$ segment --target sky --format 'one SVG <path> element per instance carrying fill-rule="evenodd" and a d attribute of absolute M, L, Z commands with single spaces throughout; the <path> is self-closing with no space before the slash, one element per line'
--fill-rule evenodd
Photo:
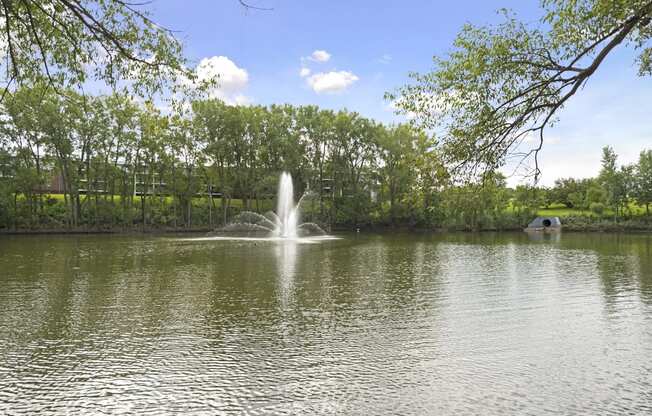
<path fill-rule="evenodd" d="M 453 1 L 407 0 L 339 0 L 317 1 L 295 0 L 250 0 L 249 4 L 273 9 L 266 11 L 243 8 L 237 0 L 156 0 L 147 6 L 157 23 L 175 31 L 176 36 L 184 43 L 186 56 L 203 71 L 220 73 L 220 88 L 214 95 L 231 104 L 272 104 L 315 105 L 336 110 L 344 108 L 385 123 L 404 121 L 383 98 L 385 92 L 392 91 L 409 82 L 408 75 L 411 71 L 425 72 L 432 68 L 432 56 L 444 56 L 451 48 L 453 40 L 464 24 L 486 25 L 500 21 L 497 9 L 508 8 L 525 22 L 536 22 L 542 14 L 537 0 L 459 0 Z M 620 163 L 635 163 L 641 150 L 652 147 L 652 79 L 636 76 L 635 50 L 622 48 L 607 59 L 585 88 L 576 95 L 561 112 L 559 122 L 547 132 L 547 141 L 540 156 L 541 184 L 550 185 L 559 177 L 592 177 L 599 171 L 602 146 L 612 146 L 618 155 Z M 527 183 L 530 179 L 514 175 L 508 179 L 508 184 Z"/>

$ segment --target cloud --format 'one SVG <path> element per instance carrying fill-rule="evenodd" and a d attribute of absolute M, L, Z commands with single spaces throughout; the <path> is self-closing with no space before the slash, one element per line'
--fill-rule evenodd
<path fill-rule="evenodd" d="M 392 56 L 389 54 L 383 54 L 378 60 L 379 63 L 384 64 L 389 64 L 392 60 Z"/>
<path fill-rule="evenodd" d="M 332 72 L 321 73 L 317 73 L 307 78 L 307 83 L 317 94 L 324 93 L 338 93 L 344 91 L 359 79 L 356 75 L 348 71 L 330 71 Z"/>
<path fill-rule="evenodd" d="M 252 104 L 253 100 L 249 97 L 241 94 L 237 94 L 232 98 L 231 102 L 227 102 L 227 104 L 231 104 L 232 103 L 236 105 L 242 105 L 244 106 Z"/>
<path fill-rule="evenodd" d="M 300 71 L 300 76 L 303 78 L 309 76 L 311 74 L 311 70 L 308 68 L 302 67 Z"/>
<path fill-rule="evenodd" d="M 202 59 L 196 69 L 197 74 L 200 81 L 215 76 L 219 76 L 219 87 L 223 92 L 228 93 L 238 91 L 246 87 L 249 79 L 247 71 L 238 67 L 235 63 L 225 56 L 214 56 L 214 57 Z"/>
<path fill-rule="evenodd" d="M 211 88 L 208 92 L 208 96 L 211 98 L 219 99 L 230 105 L 243 105 L 250 104 L 252 100 L 243 94 L 248 84 L 249 78 L 248 72 L 244 69 L 237 66 L 232 60 L 225 56 L 215 56 L 202 59 L 195 69 L 197 78 L 194 82 L 187 79 L 181 81 L 189 86 L 198 85 L 205 83 L 216 82 L 216 86 Z"/>
<path fill-rule="evenodd" d="M 331 56 L 327 51 L 323 50 L 314 50 L 309 59 L 316 62 L 326 62 L 330 60 Z"/>

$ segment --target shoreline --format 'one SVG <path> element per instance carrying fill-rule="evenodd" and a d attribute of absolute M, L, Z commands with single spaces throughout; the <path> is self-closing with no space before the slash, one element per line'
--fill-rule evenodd
<path fill-rule="evenodd" d="M 0 230 L 0 236 L 33 235 L 152 235 L 196 233 L 205 233 L 213 231 L 211 228 L 175 229 L 124 229 L 67 229 L 29 229 L 7 230 Z"/>
<path fill-rule="evenodd" d="M 0 230 L 0 237 L 6 236 L 73 235 L 111 235 L 122 236 L 187 234 L 198 233 L 209 233 L 216 230 L 208 227 L 201 227 L 192 229 L 180 228 L 122 229 L 84 229 L 80 228 L 72 229 L 32 229 Z M 373 226 L 356 228 L 334 227 L 330 233 L 354 233 L 358 230 L 362 233 L 375 233 L 380 234 L 391 233 L 436 234 L 455 233 L 468 234 L 525 232 L 524 228 L 482 229 L 475 230 L 469 229 L 441 228 L 429 228 L 398 226 L 394 227 L 388 226 Z M 652 225 L 648 227 L 624 227 L 620 226 L 594 227 L 580 227 L 571 225 L 562 227 L 560 233 L 601 233 L 624 234 L 652 234 Z"/>

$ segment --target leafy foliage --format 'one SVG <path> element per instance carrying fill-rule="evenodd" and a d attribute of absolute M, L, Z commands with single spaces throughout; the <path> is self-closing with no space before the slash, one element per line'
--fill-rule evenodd
<path fill-rule="evenodd" d="M 395 102 L 400 112 L 412 114 L 417 125 L 427 129 L 443 128 L 445 133 L 439 142 L 445 161 L 463 177 L 478 177 L 510 162 L 523 163 L 533 156 L 534 166 L 529 172 L 536 180 L 540 174 L 537 156 L 544 143 L 544 130 L 555 122 L 558 112 L 598 69 L 606 57 L 615 49 L 624 45 L 641 49 L 638 60 L 640 74 L 650 74 L 650 51 L 652 3 L 648 0 L 542 0 L 544 15 L 539 24 L 532 25 L 521 22 L 504 10 L 504 22 L 496 26 L 480 27 L 467 24 L 458 35 L 448 56 L 434 59 L 435 67 L 431 73 L 411 73 L 412 83 L 386 96 Z"/>
<path fill-rule="evenodd" d="M 78 87 L 90 80 L 100 81 L 110 86 L 126 88 L 139 94 L 150 94 L 161 90 L 179 75 L 192 76 L 185 68 L 181 44 L 172 36 L 172 32 L 154 23 L 140 4 L 119 0 L 0 0 L 0 38 L 1 52 L 6 58 L 3 70 L 8 76 L 5 92 L 13 85 L 30 85 L 42 83 L 62 91 L 69 87 Z"/>

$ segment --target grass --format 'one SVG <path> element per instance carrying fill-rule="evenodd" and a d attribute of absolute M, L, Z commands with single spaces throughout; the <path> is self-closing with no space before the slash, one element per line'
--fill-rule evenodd
<path fill-rule="evenodd" d="M 549 207 L 541 208 L 537 211 L 537 216 L 556 216 L 561 218 L 568 217 L 575 217 L 579 216 L 583 217 L 604 218 L 609 218 L 614 216 L 614 212 L 607 208 L 602 215 L 598 215 L 586 209 L 569 208 L 562 204 L 551 204 Z M 646 213 L 645 208 L 634 203 L 630 203 L 627 214 L 634 216 L 644 216 Z M 273 209 L 273 201 L 269 200 L 261 200 L 260 203 L 262 211 Z M 232 199 L 230 202 L 230 207 L 238 209 L 242 209 L 244 204 L 241 199 Z M 63 202 L 64 198 L 64 194 L 51 194 L 44 197 L 51 198 Z M 199 202 L 205 203 L 207 197 L 195 197 L 193 205 Z M 216 207 L 221 208 L 221 199 L 215 198 L 215 203 Z M 118 195 L 114 195 L 114 202 L 118 204 L 122 198 Z M 171 203 L 173 199 L 171 196 L 164 196 L 166 203 Z M 507 212 L 512 212 L 514 208 L 511 201 L 507 208 Z M 140 195 L 134 198 L 136 204 L 140 204 Z M 255 202 L 252 201 L 252 209 L 255 209 Z"/>
<path fill-rule="evenodd" d="M 563 217 L 578 216 L 601 217 L 606 218 L 615 216 L 613 210 L 606 209 L 602 215 L 598 215 L 588 210 L 573 208 L 569 208 L 562 204 L 553 204 L 548 207 L 539 209 L 536 213 L 540 216 L 554 216 Z M 634 203 L 630 203 L 626 210 L 626 214 L 634 216 L 642 216 L 646 214 L 645 208 Z"/>
<path fill-rule="evenodd" d="M 536 212 L 540 216 L 556 216 L 560 217 L 579 216 L 594 216 L 597 215 L 593 213 L 589 210 L 586 210 L 574 208 L 569 208 L 562 204 L 553 204 L 546 208 L 541 208 Z M 607 212 L 604 213 L 607 214 Z"/>

